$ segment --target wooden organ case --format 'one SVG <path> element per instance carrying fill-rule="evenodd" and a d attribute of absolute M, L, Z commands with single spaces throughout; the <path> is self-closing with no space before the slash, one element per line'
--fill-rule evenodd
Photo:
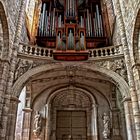
<path fill-rule="evenodd" d="M 50 48 L 54 48 L 53 55 L 54 59 L 57 60 L 76 61 L 83 60 L 87 60 L 89 55 L 89 50 L 92 49 L 106 46 L 108 41 L 105 30 L 104 29 L 103 17 L 101 11 L 101 6 L 99 0 L 46 0 L 42 0 L 42 5 L 38 29 L 38 34 L 36 38 L 36 41 L 39 46 Z"/>

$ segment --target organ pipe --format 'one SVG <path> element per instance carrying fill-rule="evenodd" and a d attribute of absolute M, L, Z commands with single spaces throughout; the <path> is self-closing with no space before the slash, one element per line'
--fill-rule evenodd
<path fill-rule="evenodd" d="M 102 16 L 100 15 L 99 17 L 100 21 L 101 33 L 102 38 L 104 36 L 103 31 L 103 27 L 102 20 Z"/>
<path fill-rule="evenodd" d="M 90 27 L 90 34 L 92 37 L 92 18 L 90 13 L 89 17 Z"/>
<path fill-rule="evenodd" d="M 77 6 L 77 0 L 65 0 L 65 11 L 61 11 L 63 10 L 58 8 L 52 3 L 54 2 L 47 2 L 42 4 L 42 8 L 39 21 L 38 34 L 40 36 L 47 37 L 51 37 L 56 36 L 57 43 L 56 43 L 59 49 L 61 48 L 61 49 L 65 50 L 66 48 L 72 51 L 75 47 L 77 50 L 81 49 L 83 50 L 85 46 L 85 41 L 86 41 L 85 37 L 102 37 L 104 36 L 103 27 L 102 17 L 100 13 L 99 5 L 98 3 L 94 4 L 92 2 L 91 9 L 87 8 L 83 9 L 81 7 L 80 11 Z M 72 27 L 73 29 L 66 29 L 68 25 L 69 24 L 70 24 L 70 28 Z M 79 26 L 76 25 L 78 22 Z M 75 34 L 75 31 L 79 31 L 77 32 Z M 77 15 L 78 17 L 77 19 L 76 17 Z M 71 17 L 75 17 L 75 18 L 71 18 Z M 68 31 L 68 33 L 65 32 Z"/>
<path fill-rule="evenodd" d="M 73 16 L 73 17 L 76 16 L 76 1 L 74 0 L 66 0 L 66 16 L 70 17 Z"/>
<path fill-rule="evenodd" d="M 99 8 L 97 4 L 96 7 L 96 15 L 97 19 L 96 17 L 98 29 L 98 36 L 103 36 L 103 30 L 101 29 L 103 29 L 102 25 L 102 21 L 101 16 L 99 13 Z"/>

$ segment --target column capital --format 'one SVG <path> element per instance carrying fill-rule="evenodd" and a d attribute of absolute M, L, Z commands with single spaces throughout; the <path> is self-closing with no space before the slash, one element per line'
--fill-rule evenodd
<path fill-rule="evenodd" d="M 10 99 L 13 103 L 14 102 L 20 103 L 20 102 L 19 98 L 15 96 L 11 96 Z"/>
<path fill-rule="evenodd" d="M 92 108 L 98 108 L 99 105 L 97 104 L 92 104 Z"/>
<path fill-rule="evenodd" d="M 136 63 L 132 65 L 132 71 L 134 69 L 138 69 L 140 67 L 140 63 Z"/>
<path fill-rule="evenodd" d="M 119 112 L 121 111 L 117 108 L 113 108 L 112 110 L 111 108 L 111 111 L 115 112 Z"/>
<path fill-rule="evenodd" d="M 23 111 L 27 113 L 33 112 L 32 111 L 32 109 L 30 108 L 24 108 Z"/>
<path fill-rule="evenodd" d="M 131 102 L 131 97 L 124 97 L 122 101 L 121 100 L 122 103 L 127 102 L 129 102 L 127 101 Z"/>

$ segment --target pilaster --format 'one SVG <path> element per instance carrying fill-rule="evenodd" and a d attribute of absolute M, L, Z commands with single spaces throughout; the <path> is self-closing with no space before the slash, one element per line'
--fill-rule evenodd
<path fill-rule="evenodd" d="M 30 108 L 25 108 L 23 109 L 24 113 L 24 117 L 22 118 L 24 118 L 22 132 L 22 140 L 29 140 L 30 138 L 30 131 L 31 117 L 32 109 Z"/>
<path fill-rule="evenodd" d="M 132 125 L 133 127 L 132 117 L 133 115 L 131 109 L 132 109 L 132 105 L 131 98 L 124 98 L 122 102 L 124 106 L 124 109 L 125 113 L 124 111 L 125 115 L 126 128 L 127 134 L 127 140 L 133 140 L 134 136 L 133 135 L 133 129 Z"/>
<path fill-rule="evenodd" d="M 13 96 L 10 98 L 10 104 L 9 109 L 8 113 L 9 111 L 8 115 L 7 126 L 6 131 L 7 129 L 6 136 L 6 140 L 14 140 L 15 138 L 15 132 L 16 122 L 16 118 L 17 112 L 16 114 L 18 105 L 19 101 L 20 102 L 18 98 Z"/>

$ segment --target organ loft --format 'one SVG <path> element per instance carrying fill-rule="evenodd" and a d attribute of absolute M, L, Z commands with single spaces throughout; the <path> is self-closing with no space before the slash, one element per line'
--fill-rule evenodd
<path fill-rule="evenodd" d="M 53 0 L 55 1 L 49 0 L 42 0 L 42 1 L 39 18 L 36 40 L 37 45 L 41 47 L 44 47 L 54 49 L 53 53 L 52 54 L 54 59 L 57 60 L 65 60 L 69 61 L 82 60 L 87 60 L 90 54 L 90 49 L 98 48 L 107 46 L 110 42 L 109 41 L 110 36 L 108 24 L 108 19 L 104 15 L 102 11 L 103 7 L 103 3 L 102 5 L 99 0 Z"/>

